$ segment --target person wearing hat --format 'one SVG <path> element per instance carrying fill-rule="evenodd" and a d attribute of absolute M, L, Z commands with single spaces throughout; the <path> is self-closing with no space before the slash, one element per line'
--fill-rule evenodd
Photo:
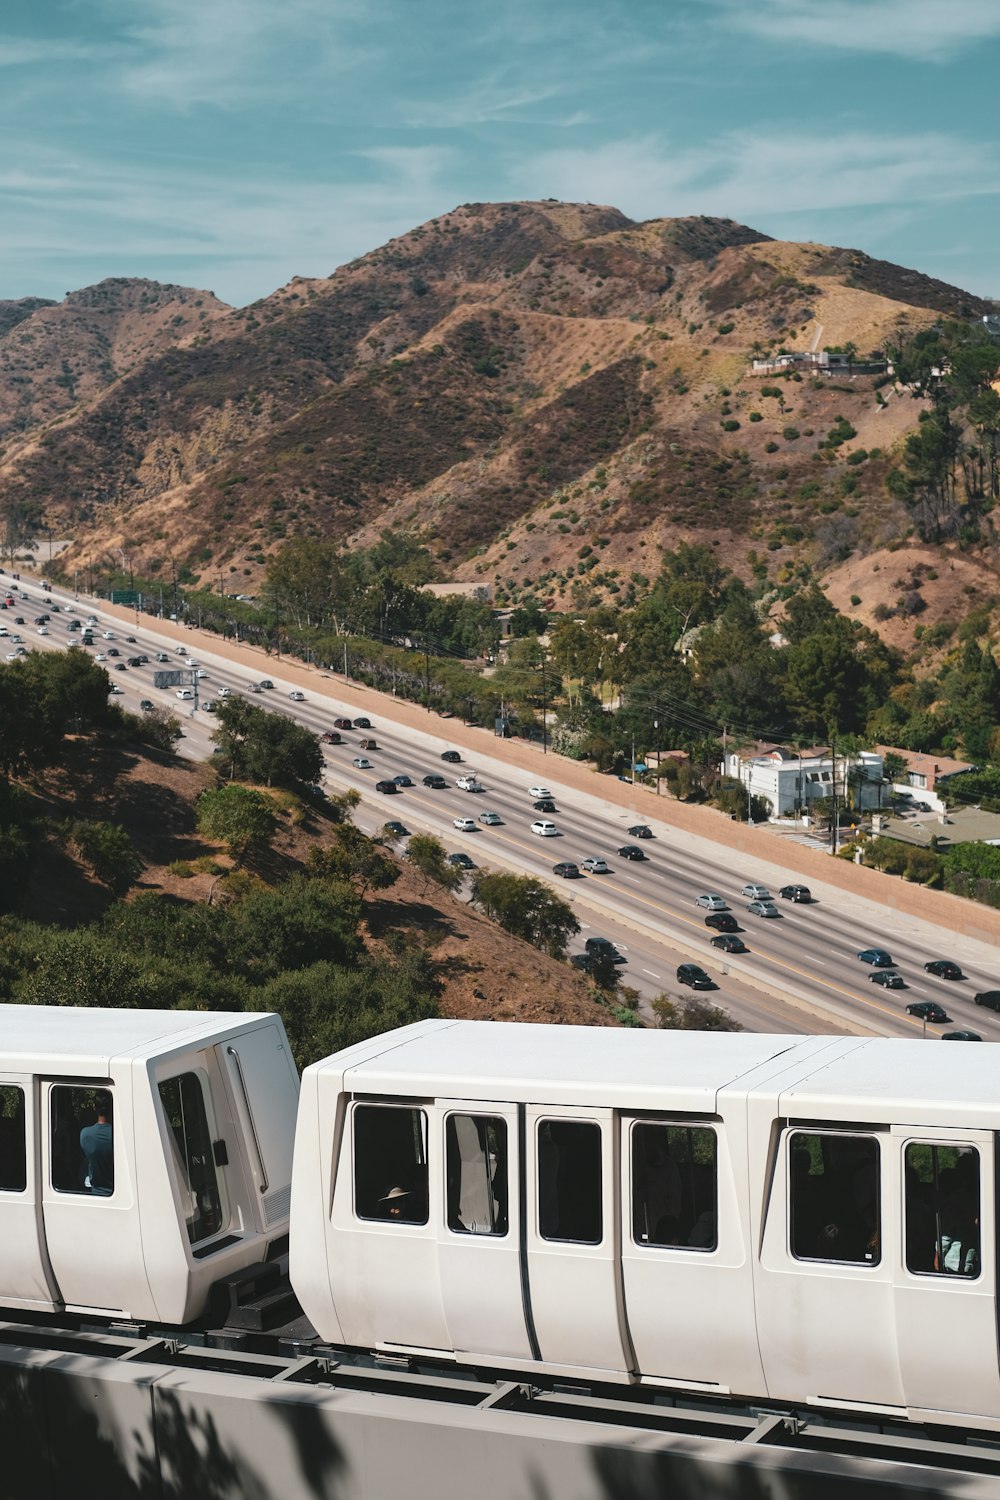
<path fill-rule="evenodd" d="M 410 1218 L 410 1213 L 406 1211 L 411 1209 L 413 1195 L 409 1190 L 400 1185 L 395 1185 L 379 1200 L 385 1217 L 393 1219 Z"/>

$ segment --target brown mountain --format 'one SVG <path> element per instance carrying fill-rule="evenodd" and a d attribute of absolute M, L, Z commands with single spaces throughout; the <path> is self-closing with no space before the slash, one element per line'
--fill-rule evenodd
<path fill-rule="evenodd" d="M 888 452 L 918 420 L 920 404 L 906 396 L 876 394 L 872 377 L 770 379 L 750 373 L 754 353 L 853 345 L 863 354 L 946 315 L 971 317 L 989 306 L 957 289 L 851 250 L 778 242 L 729 220 L 693 218 L 632 223 L 613 208 L 545 202 L 462 206 L 319 280 L 297 280 L 245 310 L 227 310 L 209 294 L 139 282 L 107 281 L 55 305 L 0 304 L 0 493 L 6 506 L 37 513 L 75 540 L 64 561 L 70 566 L 126 545 L 137 573 L 155 573 L 171 555 L 214 578 L 223 569 L 245 588 L 283 538 L 300 532 L 368 542 L 386 525 L 410 531 L 435 552 L 443 578 L 497 580 L 509 593 L 538 588 L 558 600 L 618 590 L 656 570 L 657 549 L 681 538 L 711 538 L 736 563 L 762 549 L 790 562 L 804 546 L 823 564 L 892 539 L 902 524 L 883 491 Z M 840 418 L 856 435 L 835 448 L 821 446 Z"/>

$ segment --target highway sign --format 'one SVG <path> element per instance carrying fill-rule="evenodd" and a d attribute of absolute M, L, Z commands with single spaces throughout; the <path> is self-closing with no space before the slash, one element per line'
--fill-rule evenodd
<path fill-rule="evenodd" d="M 126 591 L 113 591 L 111 594 L 111 603 L 116 604 L 132 606 L 137 605 L 141 597 L 137 591 L 128 590 Z"/>
<path fill-rule="evenodd" d="M 179 686 L 190 685 L 192 678 L 191 670 L 155 670 L 153 676 L 153 686 L 158 689 L 174 688 Z"/>

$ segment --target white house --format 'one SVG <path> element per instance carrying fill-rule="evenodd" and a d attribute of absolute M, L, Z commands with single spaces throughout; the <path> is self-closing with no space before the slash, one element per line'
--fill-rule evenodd
<path fill-rule="evenodd" d="M 875 752 L 863 751 L 833 758 L 828 747 L 811 747 L 800 752 L 779 746 L 761 744 L 755 751 L 735 750 L 727 753 L 721 768 L 724 774 L 742 782 L 750 795 L 764 799 L 770 806 L 772 817 L 808 813 L 815 802 L 837 796 L 840 801 L 860 810 L 877 809 L 881 804 L 883 769 L 882 756 Z"/>

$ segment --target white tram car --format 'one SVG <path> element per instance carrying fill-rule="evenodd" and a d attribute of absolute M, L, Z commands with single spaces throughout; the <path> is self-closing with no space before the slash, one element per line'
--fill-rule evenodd
<path fill-rule="evenodd" d="M 291 1164 L 299 1084 L 281 1021 L 273 1015 L 16 1006 L 0 1006 L 0 1301 L 6 1308 L 93 1313 L 181 1325 L 200 1315 L 213 1282 L 281 1250 L 288 1234 Z M 81 1142 L 99 1121 L 106 1121 L 98 1175 Z"/>
<path fill-rule="evenodd" d="M 1000 1084 L 992 1049 L 905 1040 L 636 1031 L 432 1020 L 368 1040 L 306 1070 L 302 1083 L 292 1190 L 291 1277 L 299 1301 L 321 1338 L 334 1344 L 443 1358 L 478 1366 L 689 1390 L 1000 1429 L 996 1190 Z"/>

